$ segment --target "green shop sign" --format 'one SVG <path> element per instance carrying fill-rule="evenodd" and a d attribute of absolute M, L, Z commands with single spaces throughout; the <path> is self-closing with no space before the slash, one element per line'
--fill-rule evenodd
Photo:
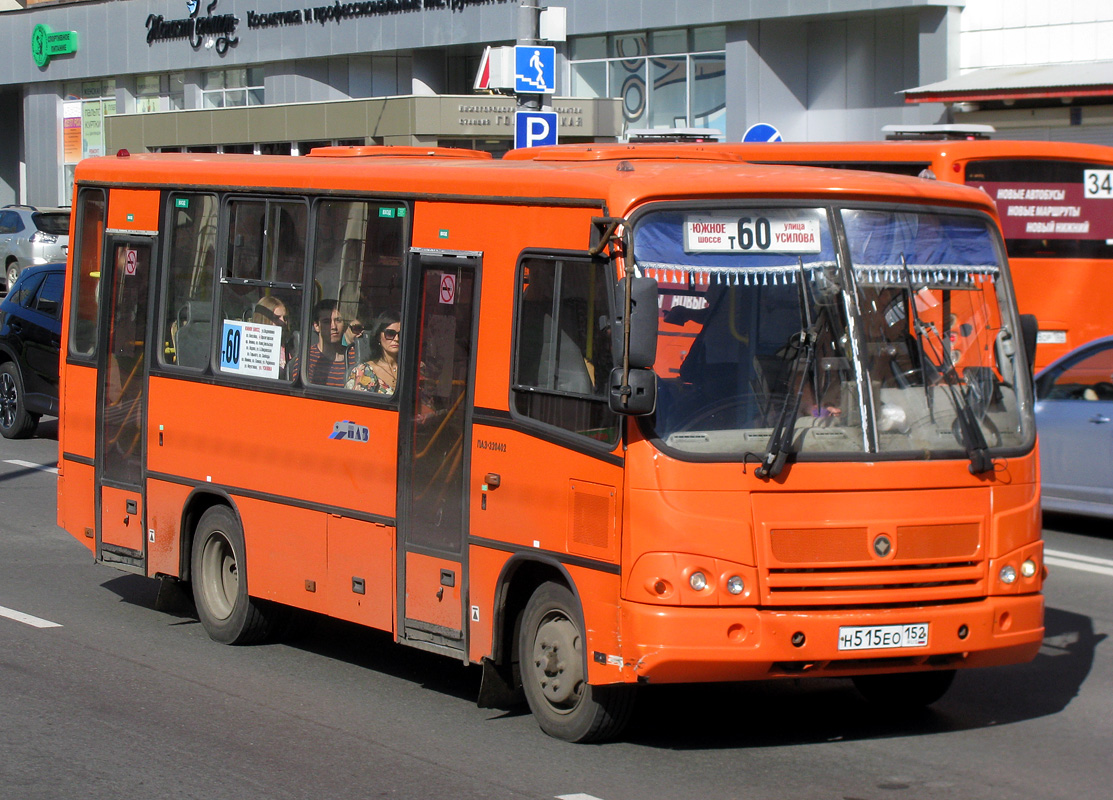
<path fill-rule="evenodd" d="M 52 57 L 74 53 L 77 49 L 77 31 L 69 31 L 51 32 L 47 26 L 38 23 L 33 30 L 31 40 L 31 48 L 34 61 L 41 68 L 46 67 Z"/>

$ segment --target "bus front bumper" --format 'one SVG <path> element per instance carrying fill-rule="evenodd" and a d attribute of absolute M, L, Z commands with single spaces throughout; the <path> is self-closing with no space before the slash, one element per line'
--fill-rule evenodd
<path fill-rule="evenodd" d="M 703 607 L 665 607 L 623 602 L 622 609 L 623 670 L 625 679 L 663 683 L 733 681 L 806 676 L 833 677 L 872 673 L 992 666 L 1026 662 L 1035 657 L 1044 638 L 1042 594 L 991 597 L 963 604 L 879 609 L 842 609 L 838 611 Z M 929 626 L 926 646 L 844 650 L 839 649 L 840 628 L 925 624 Z"/>

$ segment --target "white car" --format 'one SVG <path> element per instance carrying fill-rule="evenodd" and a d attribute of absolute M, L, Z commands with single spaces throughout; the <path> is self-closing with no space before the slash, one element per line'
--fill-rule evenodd
<path fill-rule="evenodd" d="M 9 205 L 0 209 L 0 256 L 5 272 L 5 286 L 9 291 L 18 278 L 21 271 L 28 266 L 65 261 L 68 253 L 70 210 L 66 208 L 39 208 L 21 205 Z"/>

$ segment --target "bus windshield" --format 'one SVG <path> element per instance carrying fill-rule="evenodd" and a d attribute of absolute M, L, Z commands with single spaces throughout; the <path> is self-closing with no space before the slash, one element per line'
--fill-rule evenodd
<path fill-rule="evenodd" d="M 661 310 L 656 368 L 659 379 L 658 408 L 648 421 L 661 445 L 680 456 L 765 460 L 781 448 L 805 460 L 899 453 L 903 457 L 971 457 L 1025 444 L 1032 435 L 1027 388 L 1017 388 L 1019 338 L 1011 312 L 996 287 L 1003 264 L 988 217 L 931 210 L 854 209 L 774 206 L 762 208 L 652 211 L 634 223 L 635 268 L 659 281 Z"/>

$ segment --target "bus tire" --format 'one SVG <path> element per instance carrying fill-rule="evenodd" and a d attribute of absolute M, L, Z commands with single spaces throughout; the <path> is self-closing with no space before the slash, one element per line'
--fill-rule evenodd
<path fill-rule="evenodd" d="M 199 521 L 193 542 L 191 557 L 191 582 L 198 617 L 205 630 L 213 640 L 226 644 L 250 644 L 266 638 L 273 628 L 274 616 L 268 603 L 252 598 L 248 595 L 244 539 L 242 529 L 236 516 L 228 506 L 216 505 L 205 511 Z"/>
<path fill-rule="evenodd" d="M 890 713 L 913 711 L 927 707 L 943 697 L 953 682 L 956 670 L 939 670 L 920 672 L 883 674 L 854 676 L 853 681 L 856 688 L 869 702 Z"/>
<path fill-rule="evenodd" d="M 0 365 L 0 433 L 4 438 L 13 439 L 29 438 L 37 428 L 39 416 L 28 412 L 25 405 L 23 383 L 18 367 L 14 362 L 9 361 Z"/>
<path fill-rule="evenodd" d="M 520 672 L 527 703 L 543 731 L 556 738 L 572 742 L 597 742 L 618 736 L 629 720 L 633 707 L 633 686 L 592 686 L 587 681 L 582 624 L 576 600 L 567 588 L 559 584 L 544 583 L 536 590 L 526 605 L 519 633 Z"/>

